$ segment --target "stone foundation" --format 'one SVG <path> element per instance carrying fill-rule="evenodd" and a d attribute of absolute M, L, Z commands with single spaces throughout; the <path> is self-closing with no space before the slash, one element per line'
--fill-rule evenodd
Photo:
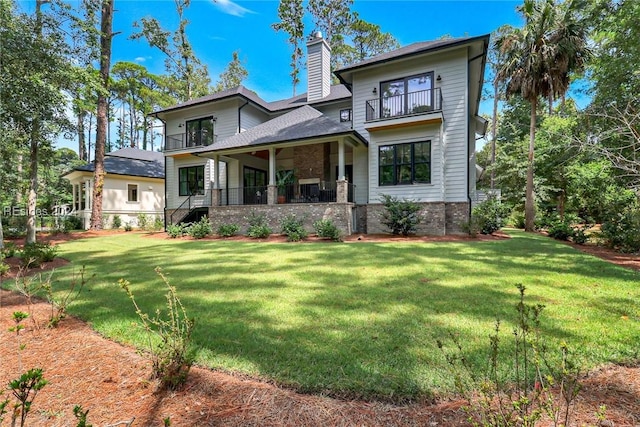
<path fill-rule="evenodd" d="M 332 220 L 344 235 L 349 235 L 353 233 L 352 218 L 352 210 L 354 205 L 350 203 L 332 203 L 328 204 L 320 203 L 313 204 L 287 204 L 277 205 L 229 206 L 209 207 L 209 217 L 214 230 L 220 225 L 233 223 L 240 226 L 239 234 L 246 234 L 248 227 L 248 219 L 252 212 L 256 214 L 264 214 L 267 220 L 268 226 L 276 233 L 280 232 L 282 219 L 291 213 L 302 219 L 304 227 L 309 233 L 314 233 L 313 223 L 318 220 Z"/>
<path fill-rule="evenodd" d="M 468 220 L 468 203 L 455 203 L 433 202 L 431 203 L 419 203 L 423 207 L 419 213 L 421 221 L 416 230 L 416 235 L 435 235 L 458 234 L 463 233 L 462 228 L 462 224 Z M 371 204 L 363 206 L 366 210 L 366 233 L 373 234 L 387 234 L 391 231 L 382 223 L 382 216 L 385 210 L 383 204 Z"/>

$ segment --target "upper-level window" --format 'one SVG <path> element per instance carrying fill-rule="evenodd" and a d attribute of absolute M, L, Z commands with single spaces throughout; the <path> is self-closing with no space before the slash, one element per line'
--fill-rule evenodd
<path fill-rule="evenodd" d="M 138 185 L 136 184 L 128 184 L 127 187 L 127 201 L 130 202 L 138 202 Z"/>
<path fill-rule="evenodd" d="M 341 109 L 340 112 L 340 122 L 348 122 L 352 120 L 352 110 L 350 109 Z"/>
<path fill-rule="evenodd" d="M 203 146 L 211 145 L 214 141 L 214 127 L 215 119 L 211 116 L 192 120 L 186 122 L 186 143 L 187 147 L 198 146 Z"/>
<path fill-rule="evenodd" d="M 431 141 L 417 142 L 391 145 L 379 146 L 379 185 L 395 185 L 419 183 L 431 183 L 431 177 L 430 158 L 431 150 Z"/>
<path fill-rule="evenodd" d="M 428 111 L 433 108 L 433 72 L 426 73 L 380 83 L 381 105 L 381 117 L 391 117 L 423 112 Z"/>
<path fill-rule="evenodd" d="M 179 196 L 187 196 L 195 194 L 204 194 L 204 166 L 193 166 L 191 167 L 187 167 L 179 168 Z"/>

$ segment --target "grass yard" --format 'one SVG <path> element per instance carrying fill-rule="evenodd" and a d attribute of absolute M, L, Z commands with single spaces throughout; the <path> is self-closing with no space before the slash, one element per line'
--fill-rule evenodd
<path fill-rule="evenodd" d="M 60 245 L 60 255 L 74 263 L 54 273 L 54 286 L 64 286 L 73 271 L 85 264 L 88 272 L 96 275 L 89 288 L 71 308 L 71 313 L 89 321 L 96 330 L 113 339 L 142 346 L 146 343 L 130 301 L 116 283 L 121 277 L 128 280 L 139 304 L 149 313 L 164 307 L 165 288 L 153 268 L 161 265 L 196 324 L 194 339 L 200 365 L 271 379 L 299 390 L 340 396 L 399 401 L 420 399 L 453 391 L 452 380 L 436 341 L 457 333 L 469 358 L 480 371 L 487 357 L 488 339 L 497 317 L 502 320 L 504 341 L 510 340 L 519 295 L 515 283 L 527 286 L 527 303 L 543 303 L 542 330 L 554 350 L 563 339 L 586 369 L 607 362 L 631 361 L 640 359 L 640 273 L 623 269 L 544 237 L 511 230 L 512 238 L 498 241 L 411 243 L 291 244 L 220 241 L 165 240 L 125 234 L 73 241 Z M 512 359 L 505 354 L 505 364 Z"/>

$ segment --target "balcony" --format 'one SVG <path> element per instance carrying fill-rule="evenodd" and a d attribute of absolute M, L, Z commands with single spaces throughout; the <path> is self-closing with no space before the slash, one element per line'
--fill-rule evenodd
<path fill-rule="evenodd" d="M 165 139 L 165 144 L 164 151 L 178 150 L 182 149 L 206 146 L 212 145 L 217 139 L 217 135 L 213 134 L 206 130 L 197 131 L 171 135 L 167 135 Z"/>
<path fill-rule="evenodd" d="M 442 111 L 442 97 L 440 88 L 433 88 L 435 89 L 426 90 L 391 96 L 387 96 L 366 101 L 366 122 L 394 119 L 411 116 L 422 115 Z"/>

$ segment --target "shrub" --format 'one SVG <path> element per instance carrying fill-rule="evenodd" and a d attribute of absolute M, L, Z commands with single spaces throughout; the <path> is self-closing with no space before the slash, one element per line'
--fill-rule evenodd
<path fill-rule="evenodd" d="M 130 222 L 126 222 L 128 223 L 125 223 L 124 227 L 124 231 L 127 232 L 133 231 L 132 230 L 132 226 Z"/>
<path fill-rule="evenodd" d="M 37 267 L 43 262 L 51 262 L 57 255 L 58 249 L 59 249 L 57 245 L 51 245 L 48 243 L 37 243 L 25 244 L 21 252 L 20 256 L 23 265 L 28 265 L 31 267 Z"/>
<path fill-rule="evenodd" d="M 473 208 L 472 213 L 472 218 L 477 221 L 477 224 L 480 234 L 491 234 L 500 229 L 504 225 L 505 221 L 509 214 L 509 210 L 507 206 L 501 203 L 495 195 L 489 195 L 487 199 Z"/>
<path fill-rule="evenodd" d="M 589 236 L 585 232 L 590 228 L 590 224 L 584 224 L 584 225 L 573 229 L 572 241 L 577 244 L 581 245 L 585 244 L 589 240 Z"/>
<path fill-rule="evenodd" d="M 325 238 L 329 238 L 335 241 L 341 241 L 342 238 L 340 230 L 336 226 L 331 220 L 319 220 L 313 223 L 314 230 L 319 237 Z"/>
<path fill-rule="evenodd" d="M 113 216 L 112 221 L 112 228 L 115 229 L 119 229 L 122 225 L 122 221 L 119 215 L 118 216 L 117 214 Z"/>
<path fill-rule="evenodd" d="M 287 236 L 287 241 L 300 241 L 306 239 L 308 235 L 308 233 L 304 228 L 302 219 L 298 219 L 295 214 L 289 214 L 283 218 L 281 222 L 281 233 Z"/>
<path fill-rule="evenodd" d="M 4 258 L 1 254 L 0 256 L 0 277 L 1 277 L 7 274 L 10 269 L 10 266 L 3 261 L 4 259 Z"/>
<path fill-rule="evenodd" d="M 146 230 L 149 225 L 150 218 L 145 214 L 141 213 L 137 215 L 138 227 L 143 230 Z"/>
<path fill-rule="evenodd" d="M 525 227 L 525 215 L 522 211 L 514 209 L 511 213 L 508 222 L 512 227 L 520 229 L 524 229 Z"/>
<path fill-rule="evenodd" d="M 53 328 L 57 327 L 60 321 L 66 317 L 68 307 L 77 299 L 84 288 L 93 275 L 89 278 L 85 277 L 85 266 L 83 266 L 78 274 L 73 273 L 71 280 L 67 289 L 55 293 L 50 278 L 41 284 L 47 299 L 51 307 L 51 313 L 49 319 L 48 326 Z"/>
<path fill-rule="evenodd" d="M 212 226 L 207 216 L 203 216 L 200 221 L 192 224 L 188 228 L 188 234 L 195 239 L 201 239 L 211 234 L 212 232 Z"/>
<path fill-rule="evenodd" d="M 153 231 L 157 231 L 155 232 L 162 230 L 164 227 L 164 220 L 162 216 L 156 216 L 153 223 Z"/>
<path fill-rule="evenodd" d="M 69 231 L 78 230 L 82 229 L 82 219 L 76 216 L 75 216 L 69 215 L 71 216 L 66 216 L 63 221 L 63 227 L 64 231 L 68 232 Z"/>
<path fill-rule="evenodd" d="M 610 215 L 608 219 L 601 224 L 601 234 L 607 246 L 615 249 L 621 252 L 632 253 L 640 251 L 640 211 L 635 207 L 628 207 L 620 212 Z"/>
<path fill-rule="evenodd" d="M 564 241 L 568 241 L 574 235 L 574 231 L 570 224 L 566 221 L 556 221 L 550 225 L 547 231 L 549 236 L 555 239 Z"/>
<path fill-rule="evenodd" d="M 401 235 L 406 236 L 411 234 L 415 234 L 417 227 L 421 220 L 419 213 L 421 206 L 414 201 L 406 199 L 401 200 L 393 196 L 382 194 L 381 197 L 385 210 L 382 215 L 382 223 L 389 228 L 394 235 Z"/>
<path fill-rule="evenodd" d="M 167 233 L 171 238 L 175 238 L 184 236 L 187 232 L 187 226 L 183 223 L 179 223 L 181 224 L 172 224 L 167 226 Z"/>
<path fill-rule="evenodd" d="M 217 234 L 222 237 L 231 237 L 235 235 L 236 235 L 240 228 L 237 224 L 221 224 L 217 229 L 216 234 Z"/>
<path fill-rule="evenodd" d="M 3 254 L 5 258 L 10 258 L 14 256 L 17 252 L 17 246 L 12 242 L 8 242 L 4 244 L 4 248 L 2 250 L 2 254 Z"/>
<path fill-rule="evenodd" d="M 480 232 L 480 226 L 478 222 L 477 218 L 476 218 L 472 216 L 469 221 L 464 221 L 461 225 L 461 229 L 470 236 L 474 238 L 478 237 L 477 236 Z"/>
<path fill-rule="evenodd" d="M 194 319 L 189 318 L 181 301 L 177 295 L 175 287 L 171 286 L 168 280 L 158 266 L 155 270 L 169 291 L 165 294 L 167 312 L 163 314 L 159 309 L 153 318 L 142 311 L 138 305 L 129 287 L 130 282 L 121 278 L 118 283 L 125 291 L 131 300 L 146 332 L 149 338 L 149 344 L 154 378 L 159 379 L 163 388 L 176 389 L 185 383 L 190 369 L 195 359 L 194 351 L 190 347 L 194 323 Z M 158 343 L 154 345 L 153 335 Z"/>
<path fill-rule="evenodd" d="M 268 226 L 265 214 L 258 214 L 254 212 L 251 212 L 248 218 L 249 228 L 248 226 L 247 235 L 252 238 L 266 238 L 272 233 L 272 229 Z"/>
<path fill-rule="evenodd" d="M 39 368 L 33 368 L 24 373 L 17 379 L 9 382 L 9 389 L 18 402 L 14 406 L 14 410 L 12 416 L 12 426 L 16 425 L 17 418 L 19 417 L 19 426 L 26 426 L 25 422 L 37 394 L 49 382 L 43 376 L 43 370 Z"/>
<path fill-rule="evenodd" d="M 507 349 L 501 342 L 500 321 L 496 321 L 494 334 L 490 335 L 486 371 L 486 375 L 477 375 L 477 369 L 469 362 L 462 344 L 454 332 L 450 333 L 450 339 L 453 345 L 449 350 L 442 341 L 438 340 L 437 345 L 443 353 L 458 391 L 467 400 L 468 404 L 464 409 L 470 414 L 472 425 L 485 426 L 536 426 L 545 414 L 552 420 L 554 426 L 571 426 L 571 411 L 580 389 L 579 379 L 580 371 L 569 359 L 569 352 L 565 343 L 560 344 L 558 358 L 552 358 L 540 332 L 540 316 L 544 308 L 544 305 L 529 305 L 524 303 L 525 287 L 519 283 L 520 298 L 516 308 L 518 313 Z M 511 382 L 502 377 L 503 368 L 500 353 L 505 351 L 513 355 L 513 363 L 506 367 L 508 372 L 513 372 L 516 381 Z"/>

